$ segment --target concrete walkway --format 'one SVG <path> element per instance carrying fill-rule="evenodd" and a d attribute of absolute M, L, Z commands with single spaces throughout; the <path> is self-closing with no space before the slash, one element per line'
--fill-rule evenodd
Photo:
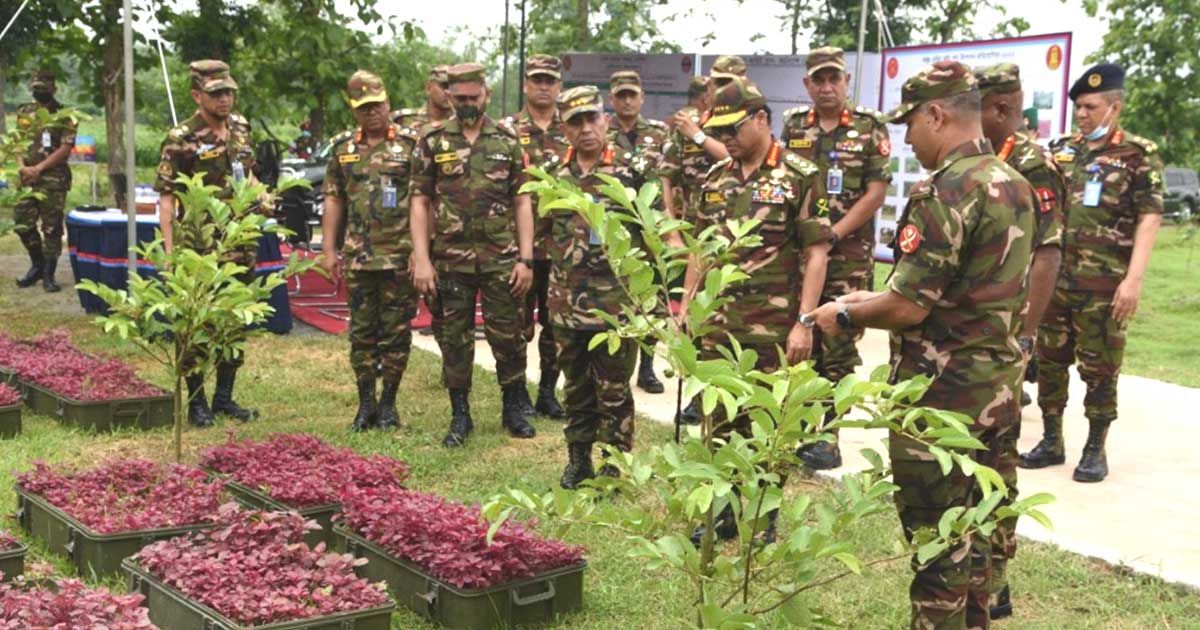
<path fill-rule="evenodd" d="M 1029 518 L 1019 522 L 1020 535 L 1174 582 L 1200 587 L 1200 491 L 1200 457 L 1196 456 L 1200 435 L 1200 390 L 1134 376 L 1122 376 L 1119 387 L 1120 420 L 1110 431 L 1107 448 L 1110 477 L 1101 484 L 1079 484 L 1070 479 L 1088 431 L 1082 409 L 1084 385 L 1073 372 L 1065 428 L 1068 464 L 1040 470 L 1020 470 L 1019 487 L 1024 495 L 1048 491 L 1058 500 L 1042 508 L 1054 523 L 1054 530 L 1046 530 Z M 858 450 L 871 445 L 886 458 L 884 431 L 844 430 L 841 439 L 845 465 L 831 476 L 867 467 Z M 652 396 L 634 387 L 637 411 L 646 418 L 669 424 L 673 421 L 676 396 L 675 382 L 670 382 L 665 393 Z M 887 335 L 871 330 L 860 344 L 866 366 L 860 370 L 864 377 L 872 367 L 888 362 Z M 1036 404 L 1025 409 L 1020 451 L 1027 451 L 1041 438 L 1042 420 Z M 486 341 L 476 343 L 476 363 L 494 371 L 494 361 Z M 529 381 L 538 382 L 536 344 L 529 344 Z M 414 335 L 414 346 L 437 353 L 439 349 L 431 336 Z"/>

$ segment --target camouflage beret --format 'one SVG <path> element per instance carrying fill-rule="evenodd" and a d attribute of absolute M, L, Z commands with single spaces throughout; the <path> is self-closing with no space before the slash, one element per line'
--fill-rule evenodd
<path fill-rule="evenodd" d="M 526 64 L 525 77 L 530 77 L 540 74 L 550 76 L 561 81 L 562 75 L 562 61 L 557 57 L 546 54 L 535 54 L 527 59 Z"/>
<path fill-rule="evenodd" d="M 747 70 L 747 64 L 741 57 L 734 55 L 722 55 L 715 60 L 710 71 L 710 77 L 715 78 L 728 78 L 745 77 Z"/>
<path fill-rule="evenodd" d="M 1073 102 L 1078 96 L 1091 93 L 1106 92 L 1112 90 L 1123 89 L 1124 78 L 1125 74 L 1123 68 L 1117 64 L 1107 63 L 1102 63 L 1088 69 L 1071 87 L 1068 94 Z"/>
<path fill-rule="evenodd" d="M 557 102 L 560 118 L 564 121 L 568 121 L 576 115 L 589 112 L 603 113 L 603 104 L 600 92 L 594 85 L 583 85 L 567 89 L 559 95 Z"/>
<path fill-rule="evenodd" d="M 1012 63 L 1000 63 L 994 65 L 978 68 L 974 70 L 975 75 L 981 94 L 1007 94 L 1021 90 L 1020 67 Z"/>
<path fill-rule="evenodd" d="M 189 65 L 191 88 L 197 90 L 209 93 L 225 89 L 237 90 L 238 86 L 231 76 L 228 64 L 223 61 L 209 59 L 193 61 Z"/>
<path fill-rule="evenodd" d="M 904 82 L 901 89 L 902 103 L 886 115 L 886 121 L 893 123 L 900 123 L 919 106 L 928 102 L 960 94 L 977 91 L 977 82 L 974 74 L 969 67 L 957 61 L 944 60 L 927 67 Z"/>
<path fill-rule="evenodd" d="M 432 67 L 428 74 L 427 80 L 436 82 L 442 84 L 448 84 L 448 73 L 447 73 L 449 66 L 445 64 L 440 64 Z"/>
<path fill-rule="evenodd" d="M 358 70 L 352 75 L 347 84 L 347 93 L 350 106 L 355 109 L 366 104 L 385 102 L 388 98 L 382 79 L 370 71 Z"/>
<path fill-rule="evenodd" d="M 610 77 L 610 92 L 614 94 L 624 91 L 635 91 L 641 94 L 642 88 L 640 76 L 636 71 L 628 70 L 621 70 L 613 73 Z"/>
<path fill-rule="evenodd" d="M 29 82 L 29 88 L 34 89 L 44 87 L 55 88 L 56 80 L 54 72 L 46 70 L 38 71 L 31 74 Z"/>
<path fill-rule="evenodd" d="M 847 68 L 843 49 L 836 47 L 828 46 L 812 50 L 807 56 L 806 61 L 807 75 L 811 77 L 815 73 L 820 70 L 828 68 L 834 68 L 844 73 Z"/>
<path fill-rule="evenodd" d="M 734 77 L 729 83 L 718 90 L 714 97 L 712 115 L 704 124 L 705 128 L 723 127 L 734 124 L 742 120 L 752 111 L 761 108 L 766 105 L 766 99 L 754 83 L 748 79 L 741 77 Z"/>

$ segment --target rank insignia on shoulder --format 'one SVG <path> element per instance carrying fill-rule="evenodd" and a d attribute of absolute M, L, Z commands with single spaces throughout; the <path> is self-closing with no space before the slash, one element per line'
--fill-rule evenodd
<path fill-rule="evenodd" d="M 788 148 L 793 149 L 807 149 L 813 147 L 813 141 L 809 139 L 790 139 L 788 143 Z"/>
<path fill-rule="evenodd" d="M 338 162 L 341 164 L 355 163 L 361 161 L 361 155 L 357 154 L 345 154 L 338 156 Z"/>
<path fill-rule="evenodd" d="M 726 198 L 724 192 L 718 191 L 709 191 L 705 193 L 705 203 L 721 203 L 725 202 Z"/>
<path fill-rule="evenodd" d="M 434 161 L 439 164 L 451 162 L 456 161 L 459 159 L 457 152 L 450 151 L 452 152 L 447 152 L 435 154 Z"/>

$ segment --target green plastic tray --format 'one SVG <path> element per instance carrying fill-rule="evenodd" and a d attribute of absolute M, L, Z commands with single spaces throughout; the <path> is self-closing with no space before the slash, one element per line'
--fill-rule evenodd
<path fill-rule="evenodd" d="M 122 568 L 128 575 L 129 591 L 142 594 L 152 622 L 161 628 L 173 630 L 242 630 L 247 627 L 238 624 L 205 605 L 191 599 L 178 590 L 153 576 L 130 558 L 122 563 Z M 395 605 L 390 603 L 385 606 L 357 611 L 293 621 L 252 627 L 256 630 L 389 630 Z"/>
<path fill-rule="evenodd" d="M 315 520 L 322 528 L 305 533 L 305 541 L 312 548 L 319 542 L 325 542 L 327 547 L 332 547 L 335 541 L 332 518 L 343 509 L 340 503 L 322 505 L 305 508 L 299 508 L 280 502 L 257 490 L 232 480 L 229 475 L 206 469 L 214 478 L 225 478 L 226 487 L 238 502 L 249 508 L 270 511 L 293 511 L 308 519 Z"/>
<path fill-rule="evenodd" d="M 24 559 L 28 550 L 27 546 L 20 544 L 18 547 L 4 551 L 0 551 L 0 573 L 4 574 L 0 576 L 0 580 L 8 581 L 24 573 Z"/>
<path fill-rule="evenodd" d="M 0 406 L 0 439 L 9 439 L 20 435 L 22 427 L 21 422 L 21 404 L 5 406 Z"/>
<path fill-rule="evenodd" d="M 121 427 L 148 429 L 173 425 L 173 399 L 172 395 L 108 401 L 79 401 L 65 397 L 33 383 L 24 383 L 26 404 L 36 413 L 54 417 L 64 424 L 100 432 L 109 431 Z"/>
<path fill-rule="evenodd" d="M 17 484 L 14 488 L 17 494 L 17 508 L 16 517 L 22 528 L 33 536 L 43 540 L 50 551 L 67 556 L 73 563 L 80 575 L 102 577 L 119 573 L 124 559 L 135 554 L 147 545 L 157 541 L 211 528 L 211 524 L 200 524 L 189 526 L 107 534 L 98 534 L 58 508 Z"/>
<path fill-rule="evenodd" d="M 458 589 L 422 572 L 418 567 L 390 555 L 376 544 L 339 525 L 333 529 L 339 540 L 339 549 L 369 561 L 358 569 L 359 575 L 373 582 L 384 581 L 398 604 L 406 606 L 421 615 L 448 628 L 471 630 L 487 630 L 525 625 L 549 625 L 559 616 L 583 608 L 583 577 L 587 562 L 555 570 L 534 577 L 484 589 Z"/>

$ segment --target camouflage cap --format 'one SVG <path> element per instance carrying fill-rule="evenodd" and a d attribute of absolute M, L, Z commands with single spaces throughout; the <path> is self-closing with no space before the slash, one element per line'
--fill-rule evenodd
<path fill-rule="evenodd" d="M 592 112 L 603 113 L 603 103 L 600 92 L 597 87 L 590 85 L 583 85 L 567 89 L 561 93 L 556 101 L 560 117 L 563 121 L 567 121 L 576 115 L 583 113 Z"/>
<path fill-rule="evenodd" d="M 807 75 L 810 77 L 820 70 L 828 68 L 834 68 L 844 73 L 847 68 L 843 49 L 838 47 L 826 46 L 811 51 L 806 58 Z"/>
<path fill-rule="evenodd" d="M 539 74 L 546 75 L 561 81 L 562 75 L 562 63 L 560 59 L 552 55 L 544 54 L 536 54 L 526 59 L 525 77 L 528 78 Z"/>
<path fill-rule="evenodd" d="M 710 77 L 715 78 L 728 78 L 745 77 L 747 70 L 747 64 L 741 57 L 734 55 L 722 55 L 715 60 L 710 71 Z"/>
<path fill-rule="evenodd" d="M 55 74 L 51 71 L 44 70 L 35 72 L 30 76 L 29 87 L 32 89 L 47 87 L 51 88 L 55 87 L 56 81 Z"/>
<path fill-rule="evenodd" d="M 197 90 L 209 93 L 225 89 L 237 90 L 239 85 L 231 78 L 229 65 L 223 61 L 210 59 L 193 61 L 189 65 L 191 88 Z"/>
<path fill-rule="evenodd" d="M 482 93 L 486 82 L 486 71 L 484 66 L 477 63 L 469 62 L 452 65 L 447 69 L 448 83 L 451 91 L 457 95 L 474 96 Z"/>
<path fill-rule="evenodd" d="M 763 107 L 766 103 L 766 99 L 754 83 L 748 79 L 741 77 L 734 77 L 729 83 L 718 90 L 714 97 L 712 115 L 704 124 L 704 128 L 722 127 L 734 124 L 742 120 L 752 111 Z"/>
<path fill-rule="evenodd" d="M 436 82 L 444 85 L 448 83 L 448 70 L 449 66 L 445 64 L 440 64 L 432 67 L 428 74 L 427 80 Z"/>
<path fill-rule="evenodd" d="M 610 91 L 613 95 L 623 91 L 635 91 L 641 94 L 642 88 L 640 76 L 636 71 L 628 70 L 621 70 L 613 73 L 610 77 Z"/>
<path fill-rule="evenodd" d="M 969 67 L 957 61 L 943 60 L 935 63 L 906 80 L 901 89 L 902 103 L 885 116 L 889 123 L 900 123 L 920 105 L 932 101 L 977 90 L 977 82 L 974 74 Z"/>
<path fill-rule="evenodd" d="M 693 98 L 705 94 L 709 84 L 708 78 L 703 76 L 694 76 L 689 81 L 687 93 L 689 98 Z"/>
<path fill-rule="evenodd" d="M 347 93 L 350 106 L 355 109 L 365 104 L 380 103 L 389 99 L 380 76 L 365 70 L 358 70 L 352 75 L 347 84 Z"/>
<path fill-rule="evenodd" d="M 1012 63 L 1000 63 L 994 65 L 976 68 L 974 72 L 981 94 L 1007 94 L 1021 90 L 1020 67 Z"/>

